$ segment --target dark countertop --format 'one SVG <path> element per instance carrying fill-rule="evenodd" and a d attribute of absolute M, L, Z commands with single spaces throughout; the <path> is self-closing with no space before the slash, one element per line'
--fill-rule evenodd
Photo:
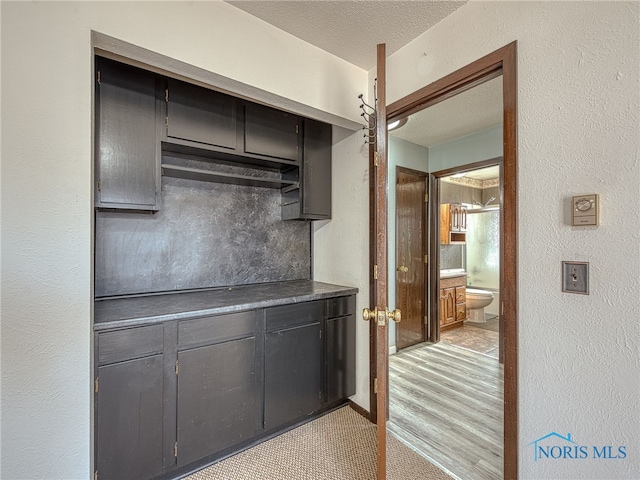
<path fill-rule="evenodd" d="M 307 280 L 270 283 L 174 293 L 170 293 L 103 299 L 96 299 L 94 310 L 94 331 L 169 321 L 209 315 L 214 315 L 328 298 L 356 294 L 358 288 L 335 285 Z"/>

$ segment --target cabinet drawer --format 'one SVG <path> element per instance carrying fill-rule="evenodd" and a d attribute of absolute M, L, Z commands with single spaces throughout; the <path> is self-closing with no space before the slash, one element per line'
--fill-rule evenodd
<path fill-rule="evenodd" d="M 467 304 L 459 304 L 457 305 L 456 306 L 456 320 L 464 320 L 467 318 L 466 305 Z"/>
<path fill-rule="evenodd" d="M 298 326 L 319 322 L 324 317 L 324 301 L 317 301 L 273 307 L 266 310 L 266 328 L 268 332 L 292 328 Z"/>
<path fill-rule="evenodd" d="M 327 318 L 335 318 L 349 315 L 355 313 L 356 305 L 356 301 L 355 296 L 351 295 L 351 296 L 338 297 L 329 299 L 327 301 Z"/>
<path fill-rule="evenodd" d="M 255 311 L 249 311 L 223 315 L 204 317 L 196 319 L 180 321 L 178 328 L 178 348 L 181 349 L 198 345 L 212 344 L 240 338 L 254 336 L 256 321 Z"/>
<path fill-rule="evenodd" d="M 466 303 L 466 287 L 457 287 L 455 288 L 456 296 L 456 303 Z"/>
<path fill-rule="evenodd" d="M 164 326 L 160 324 L 102 333 L 98 334 L 98 364 L 103 365 L 161 353 L 163 352 L 164 336 Z"/>

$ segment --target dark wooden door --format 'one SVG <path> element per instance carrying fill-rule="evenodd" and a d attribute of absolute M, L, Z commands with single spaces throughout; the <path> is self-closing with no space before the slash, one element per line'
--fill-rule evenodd
<path fill-rule="evenodd" d="M 255 337 L 237 340 L 178 352 L 179 373 L 178 377 L 177 426 L 178 452 L 178 465 L 185 465 L 248 439 L 254 435 L 256 423 L 255 417 L 256 411 L 255 402 L 258 397 L 255 387 Z"/>
<path fill-rule="evenodd" d="M 294 161 L 299 159 L 300 144 L 299 146 L 300 132 L 299 118 L 295 115 L 256 104 L 247 103 L 245 107 L 245 151 L 249 153 L 285 159 Z"/>
<path fill-rule="evenodd" d="M 268 430 L 281 426 L 316 411 L 322 406 L 323 366 L 323 353 L 320 321 L 310 324 L 267 333 L 265 343 L 265 388 L 264 429 Z"/>
<path fill-rule="evenodd" d="M 185 140 L 227 149 L 233 151 L 237 149 L 237 102 L 236 98 L 198 86 L 175 80 L 169 79 L 165 98 L 167 110 L 166 129 L 167 137 L 175 139 Z"/>
<path fill-rule="evenodd" d="M 270 308 L 266 310 L 265 362 L 264 367 L 265 383 L 264 418 L 264 429 L 268 430 L 284 425 L 319 409 L 322 405 L 324 380 L 324 354 L 322 334 L 322 324 L 325 309 L 323 300 Z"/>
<path fill-rule="evenodd" d="M 425 341 L 425 308 L 426 302 L 425 271 L 426 267 L 425 256 L 425 225 L 426 173 L 414 172 L 406 169 L 398 168 L 396 179 L 396 305 L 402 312 L 402 321 L 396 325 L 396 348 L 400 349 Z"/>
<path fill-rule="evenodd" d="M 110 60 L 98 57 L 96 66 L 98 74 L 96 93 L 96 206 L 108 208 L 129 208 L 143 210 L 157 210 L 160 177 L 159 172 L 160 145 L 157 136 L 156 109 L 156 79 L 154 74 Z"/>
<path fill-rule="evenodd" d="M 98 367 L 99 388 L 97 394 L 97 471 L 100 479 L 108 480 L 135 479 L 144 479 L 153 477 L 162 473 L 163 463 L 163 355 L 159 354 L 151 356 Z"/>

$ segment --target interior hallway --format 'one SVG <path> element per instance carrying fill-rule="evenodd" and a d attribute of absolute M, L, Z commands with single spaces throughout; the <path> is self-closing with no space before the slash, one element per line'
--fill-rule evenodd
<path fill-rule="evenodd" d="M 389 430 L 445 471 L 460 479 L 489 480 L 502 479 L 503 449 L 503 367 L 492 357 L 440 341 L 437 345 L 424 343 L 405 349 L 389 358 L 390 405 Z"/>

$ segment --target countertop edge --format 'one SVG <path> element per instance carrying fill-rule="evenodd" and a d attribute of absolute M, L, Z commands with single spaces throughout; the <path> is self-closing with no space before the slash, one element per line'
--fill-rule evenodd
<path fill-rule="evenodd" d="M 252 302 L 241 303 L 206 309 L 202 309 L 162 315 L 157 315 L 127 319 L 99 322 L 94 323 L 93 328 L 94 332 L 139 326 L 150 325 L 171 321 L 192 319 L 207 316 L 239 312 L 310 301 L 319 300 L 336 297 L 357 294 L 360 290 L 356 287 L 347 287 L 335 285 L 335 290 L 287 296 Z M 321 282 L 316 282 L 326 285 L 331 285 Z"/>

